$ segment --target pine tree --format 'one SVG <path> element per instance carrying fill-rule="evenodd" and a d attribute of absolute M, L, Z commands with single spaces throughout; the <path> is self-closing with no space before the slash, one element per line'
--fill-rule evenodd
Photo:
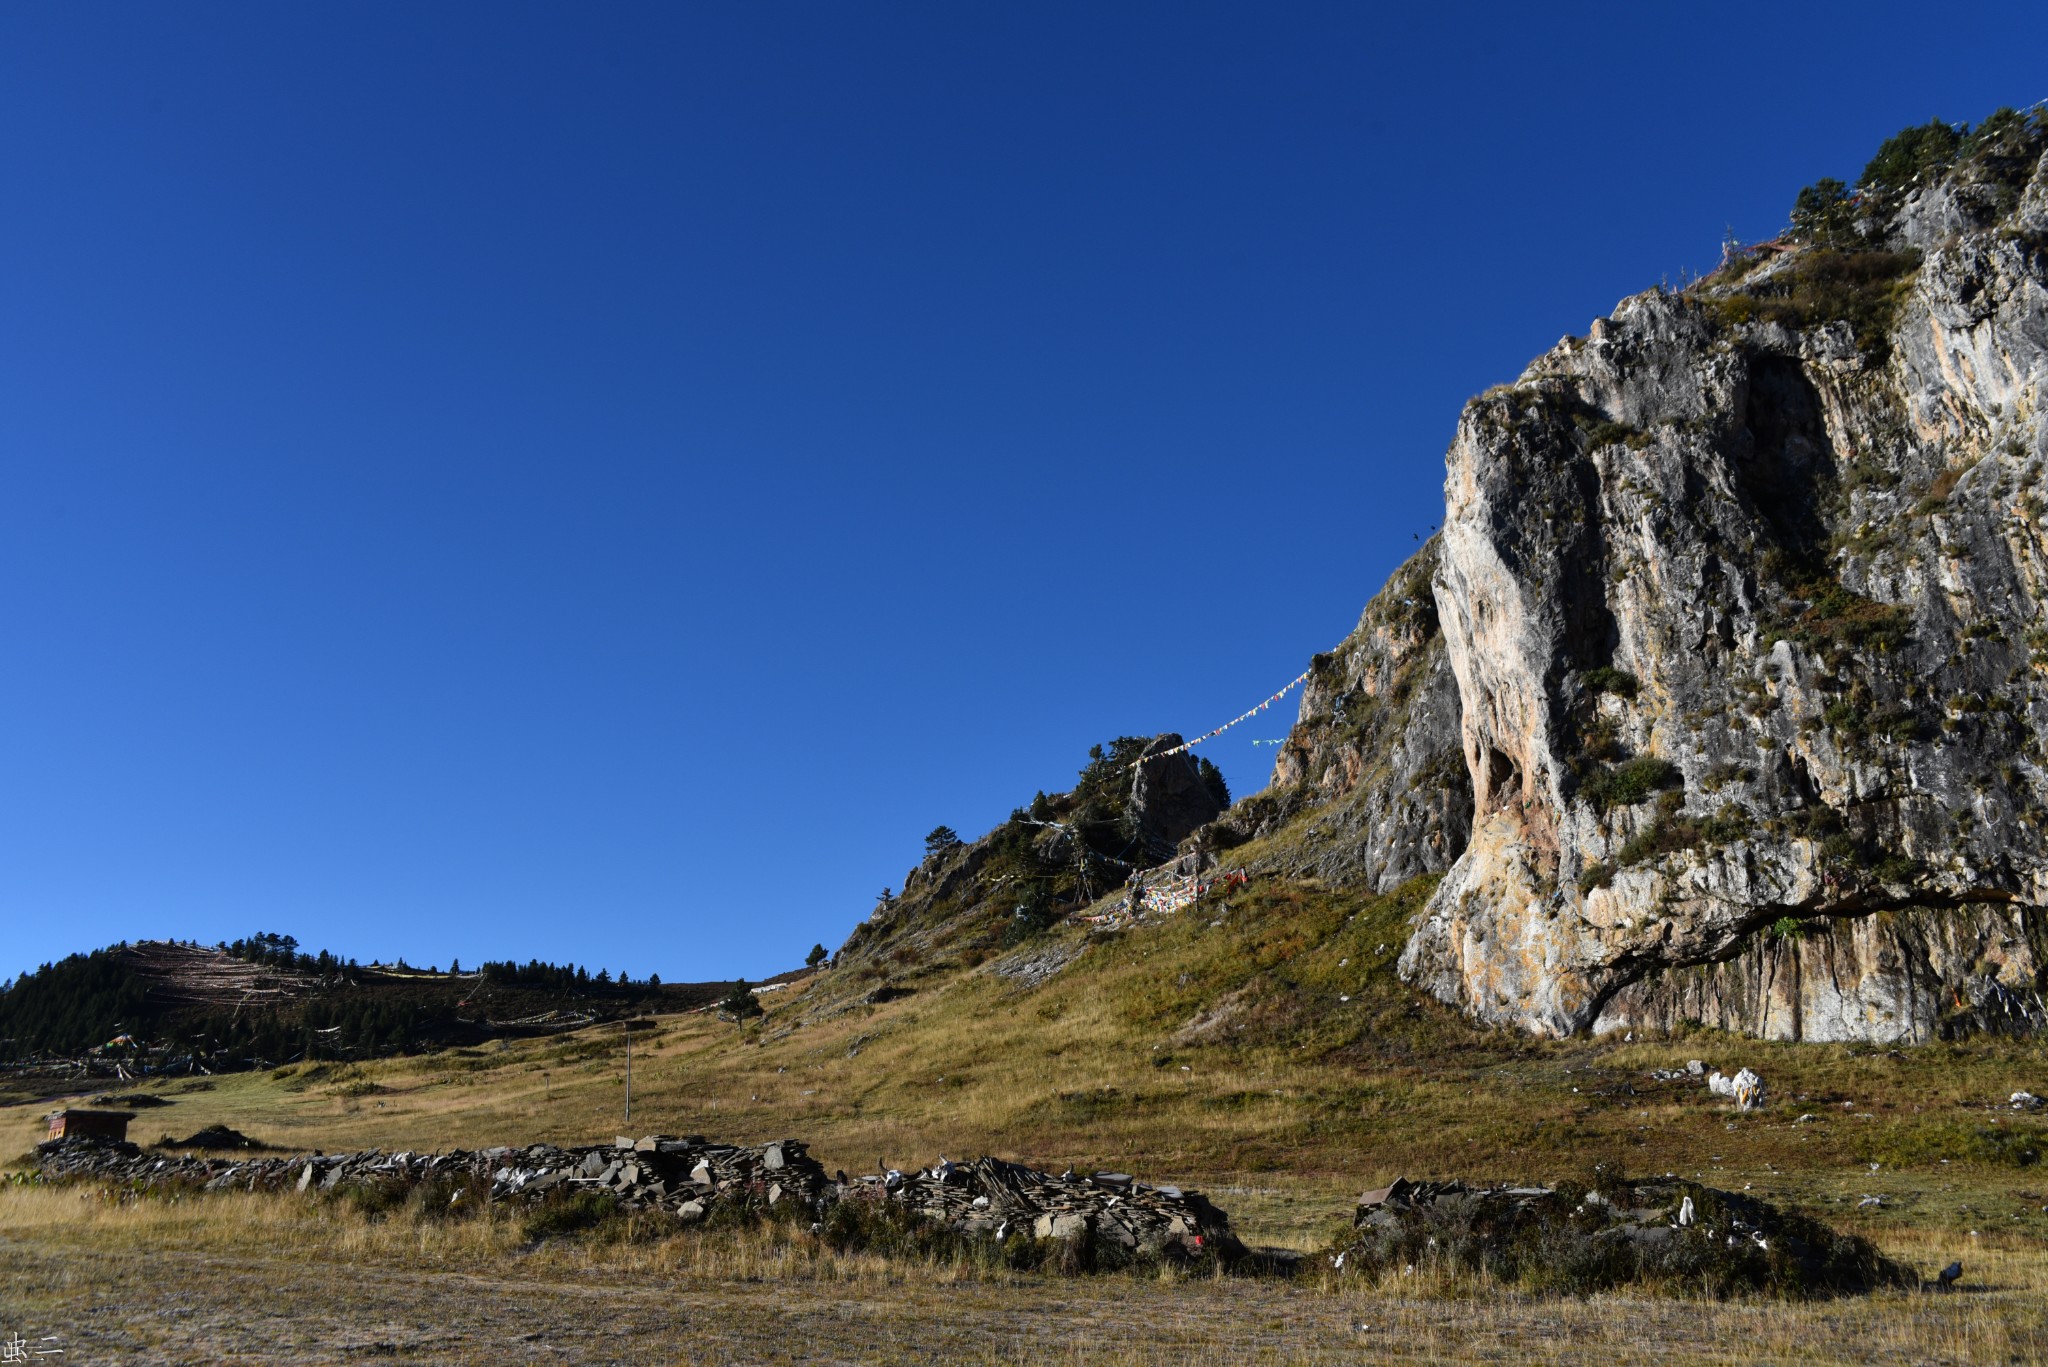
<path fill-rule="evenodd" d="M 763 1014 L 763 1009 L 746 981 L 742 979 L 736 982 L 725 998 L 719 1004 L 720 1014 L 740 1021 Z"/>

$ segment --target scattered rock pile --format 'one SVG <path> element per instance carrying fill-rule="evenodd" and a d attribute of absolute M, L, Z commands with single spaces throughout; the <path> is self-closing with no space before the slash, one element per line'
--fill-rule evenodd
<path fill-rule="evenodd" d="M 259 1150 L 273 1147 L 226 1126 L 216 1124 L 202 1129 L 181 1141 L 167 1137 L 156 1147 L 202 1150 Z"/>
<path fill-rule="evenodd" d="M 1712 1094 L 1734 1100 L 1739 1109 L 1746 1112 L 1761 1109 L 1768 1101 L 1767 1089 L 1761 1077 L 1749 1068 L 1743 1068 L 1731 1077 L 1717 1070 L 1708 1073 L 1702 1060 L 1689 1060 L 1684 1069 L 1652 1069 L 1648 1075 L 1654 1080 L 1664 1082 L 1704 1081 Z"/>
<path fill-rule="evenodd" d="M 1411 1183 L 1403 1179 L 1361 1197 L 1351 1238 L 1330 1256 L 1338 1270 L 1412 1274 L 1419 1268 L 1492 1277 L 1541 1289 L 1588 1291 L 1635 1282 L 1670 1281 L 1719 1294 L 1745 1289 L 1812 1295 L 1858 1291 L 1912 1281 L 1904 1269 L 1882 1257 L 1868 1241 L 1748 1196 L 1668 1177 L 1636 1181 L 1608 1179 L 1595 1188 L 1472 1186 L 1457 1181 Z"/>
<path fill-rule="evenodd" d="M 1137 1182 L 1127 1174 L 1102 1172 L 1083 1177 L 1070 1172 L 1056 1175 L 988 1156 L 963 1165 L 942 1158 L 933 1166 L 909 1175 L 897 1171 L 855 1179 L 847 1193 L 887 1197 L 960 1232 L 986 1234 L 999 1240 L 1018 1232 L 1037 1238 L 1088 1240 L 1103 1248 L 1150 1255 L 1163 1253 L 1208 1254 L 1231 1259 L 1244 1250 L 1229 1228 L 1227 1215 L 1198 1192 Z"/>

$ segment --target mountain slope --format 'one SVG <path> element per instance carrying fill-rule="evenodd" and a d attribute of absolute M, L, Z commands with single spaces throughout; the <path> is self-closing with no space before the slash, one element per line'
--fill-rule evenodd
<path fill-rule="evenodd" d="M 1826 180 L 1802 192 L 1786 237 L 1743 252 L 1693 289 L 1639 294 L 1467 406 L 1448 454 L 1444 529 L 1395 574 L 1337 649 L 1317 657 L 1270 784 L 1182 842 L 1189 857 L 1324 891 L 1372 896 L 1443 873 L 1400 958 L 1405 978 L 1481 1022 L 1548 1034 L 1702 1024 L 1785 1039 L 1908 1040 L 2048 1024 L 2039 989 L 2048 959 L 2048 635 L 2042 392 L 2048 366 L 2048 118 L 1999 113 L 1968 134 L 1934 124 L 1886 143 L 1855 193 Z M 1075 846 L 1036 806 L 975 845 L 937 851 L 840 955 L 876 992 L 988 958 L 1059 912 L 1081 911 L 1143 860 L 1098 836 Z M 1016 895 L 1054 863 L 1079 858 L 1051 902 Z"/>
<path fill-rule="evenodd" d="M 474 972 L 420 970 L 403 964 L 363 966 L 328 955 L 300 953 L 287 937 L 268 935 L 213 948 L 171 941 L 127 943 L 45 965 L 0 990 L 0 1062 L 26 1077 L 53 1068 L 97 1075 L 233 1070 L 307 1059 L 355 1059 L 548 1032 L 652 1011 L 693 1009 L 717 1002 L 733 988 L 731 983 L 662 984 L 657 980 L 616 981 L 572 966 L 487 964 Z"/>

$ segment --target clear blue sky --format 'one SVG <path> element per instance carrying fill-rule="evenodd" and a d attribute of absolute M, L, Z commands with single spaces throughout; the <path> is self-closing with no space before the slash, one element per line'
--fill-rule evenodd
<path fill-rule="evenodd" d="M 768 974 L 843 938 L 941 821 L 977 835 L 1037 790 L 1067 787 L 1091 743 L 1123 733 L 1207 730 L 1273 690 L 1346 633 L 1367 598 L 1440 516 L 1441 456 L 1462 401 L 1641 288 L 1712 267 L 1722 233 L 1770 234 L 1805 181 L 1854 174 L 1890 131 L 2048 97 L 2043 7 L 747 4 L 8 5 L 0 18 L 0 976 L 124 937 L 230 938 L 268 928 L 362 959 L 544 958 L 676 979 Z M 1208 747 L 1240 794 L 1259 788 L 1290 703 Z"/>

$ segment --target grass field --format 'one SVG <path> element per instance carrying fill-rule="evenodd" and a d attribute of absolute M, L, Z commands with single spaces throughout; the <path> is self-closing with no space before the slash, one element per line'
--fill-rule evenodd
<path fill-rule="evenodd" d="M 71 1362 L 345 1362 L 368 1358 L 437 1362 L 1179 1362 L 1504 1361 L 1743 1363 L 1791 1360 L 1978 1363 L 2039 1362 L 2047 1334 L 2048 1266 L 2036 1248 L 1981 1247 L 1972 1289 L 1949 1296 L 1900 1293 L 1808 1304 L 1611 1297 L 1536 1299 L 1478 1287 L 1449 1298 L 1434 1289 L 1270 1281 L 962 1275 L 957 1268 L 814 1256 L 744 1235 L 672 1235 L 600 1245 L 523 1242 L 512 1217 L 441 1227 L 369 1221 L 341 1206 L 242 1196 L 121 1208 L 71 1191 L 14 1191 L 0 1200 L 0 1332 L 56 1336 Z M 1909 1256 L 1938 1257 L 1942 1249 L 1909 1232 L 1893 1243 Z"/>
<path fill-rule="evenodd" d="M 572 1360 L 1181 1360 L 1199 1343 L 1247 1360 L 1430 1359 L 2033 1361 L 2048 1355 L 2048 1123 L 2004 1104 L 2015 1089 L 2048 1093 L 2048 1049 L 1994 1038 L 1903 1049 L 1761 1043 L 1703 1034 L 1677 1039 L 1542 1042 L 1475 1029 L 1402 987 L 1391 966 L 1422 885 L 1376 900 L 1298 887 L 1256 885 L 1157 925 L 1106 936 L 1067 926 L 997 958 L 902 964 L 890 980 L 907 994 L 870 1007 L 844 975 L 827 974 L 762 998 L 768 1014 L 742 1028 L 708 1015 L 671 1015 L 633 1042 L 633 1121 L 623 1121 L 624 1046 L 616 1027 L 413 1057 L 171 1082 L 135 1126 L 140 1141 L 220 1122 L 289 1149 L 434 1148 L 528 1142 L 589 1143 L 625 1131 L 807 1140 L 827 1167 L 863 1171 L 992 1153 L 1046 1167 L 1110 1167 L 1205 1189 L 1253 1245 L 1315 1250 L 1347 1223 L 1355 1193 L 1398 1176 L 1559 1180 L 1611 1161 L 1634 1173 L 1675 1172 L 1805 1207 L 1928 1274 L 1955 1257 L 1966 1265 L 1961 1294 L 1704 1305 L 1639 1296 L 1537 1301 L 1485 1286 L 1404 1285 L 1055 1278 L 896 1264 L 654 1228 L 614 1241 L 526 1241 L 511 1217 L 443 1228 L 260 1197 L 110 1205 L 49 1188 L 0 1188 L 0 1332 L 107 1332 L 134 1344 L 101 1360 L 266 1360 L 254 1308 L 289 1319 L 299 1360 L 342 1360 L 367 1350 L 425 1361 Z M 1742 1116 L 1696 1083 L 1656 1083 L 1647 1074 L 1691 1059 L 1760 1071 L 1773 1092 L 1766 1110 Z M 38 1139 L 44 1105 L 0 1108 L 0 1142 L 18 1154 Z M 1027 960 L 1066 965 L 1032 987 L 1012 973 Z"/>

